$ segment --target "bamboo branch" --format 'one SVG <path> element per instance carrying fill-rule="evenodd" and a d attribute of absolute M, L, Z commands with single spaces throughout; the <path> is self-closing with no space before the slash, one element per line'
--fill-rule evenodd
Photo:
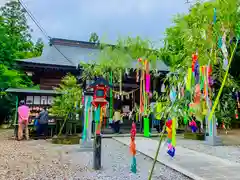
<path fill-rule="evenodd" d="M 219 103 L 219 100 L 223 90 L 224 85 L 225 85 L 228 74 L 230 68 L 234 53 L 235 53 L 238 43 L 238 39 L 237 39 L 234 49 L 231 54 L 231 55 L 228 66 L 227 67 L 224 77 L 223 82 L 222 80 L 222 84 L 219 91 L 214 103 L 213 107 L 208 118 L 209 122 L 212 118 L 214 113 L 218 103 Z"/>
<path fill-rule="evenodd" d="M 155 167 L 156 161 L 157 163 L 157 158 L 159 153 L 161 144 L 163 139 L 166 126 L 166 124 L 164 121 L 164 126 L 162 132 L 161 132 L 158 145 L 154 159 L 152 167 L 149 175 L 148 180 L 151 180 L 152 178 L 153 172 Z M 172 108 L 173 108 L 174 102 L 169 109 L 170 112 Z M 163 116 L 162 114 L 162 116 L 161 119 Z"/>

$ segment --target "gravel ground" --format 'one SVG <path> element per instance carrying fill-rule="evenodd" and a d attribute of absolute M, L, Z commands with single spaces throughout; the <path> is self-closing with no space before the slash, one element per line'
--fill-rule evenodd
<path fill-rule="evenodd" d="M 47 141 L 41 140 L 36 141 L 32 140 L 19 142 L 14 140 L 7 140 L 7 133 L 0 132 L 0 179 L 3 180 L 41 180 L 49 180 L 53 179 L 60 180 L 102 180 L 125 180 L 147 180 L 148 172 L 152 164 L 152 160 L 141 154 L 137 154 L 137 167 L 138 171 L 136 175 L 129 172 L 130 168 L 131 158 L 128 147 L 121 144 L 111 139 L 104 139 L 103 142 L 102 154 L 103 156 L 102 161 L 103 169 L 100 171 L 94 171 L 92 168 L 92 153 L 88 152 L 79 152 L 79 146 L 76 145 L 66 146 L 53 145 Z M 190 179 L 177 172 L 157 163 L 155 169 L 154 175 L 152 179 L 171 180 L 187 180 Z"/>

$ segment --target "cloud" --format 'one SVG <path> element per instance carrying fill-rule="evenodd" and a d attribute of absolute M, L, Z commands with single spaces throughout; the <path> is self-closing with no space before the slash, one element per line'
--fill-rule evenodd
<path fill-rule="evenodd" d="M 106 36 L 109 40 L 113 42 L 120 36 L 124 37 L 129 35 L 134 36 L 138 35 L 142 37 L 154 40 L 161 38 L 163 35 L 165 28 L 170 26 L 173 15 L 177 13 L 186 12 L 188 7 L 185 3 L 185 0 L 166 0 L 168 1 L 155 0 L 81 0 L 22 0 L 49 35 L 53 37 L 59 37 L 80 40 L 88 40 L 89 36 L 91 32 L 97 32 L 100 37 Z M 33 36 L 36 37 L 42 36 L 42 34 L 34 23 L 29 19 L 29 24 L 34 30 Z"/>

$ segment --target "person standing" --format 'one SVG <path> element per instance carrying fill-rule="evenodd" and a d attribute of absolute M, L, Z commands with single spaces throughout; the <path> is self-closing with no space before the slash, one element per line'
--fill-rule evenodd
<path fill-rule="evenodd" d="M 30 110 L 28 106 L 26 106 L 24 100 L 21 100 L 20 102 L 20 106 L 18 108 L 18 140 L 22 140 L 23 138 L 23 131 L 25 127 L 25 136 L 28 141 L 29 137 L 28 122 L 29 119 L 30 111 Z"/>
<path fill-rule="evenodd" d="M 114 113 L 113 120 L 113 128 L 115 132 L 116 133 L 120 133 L 120 123 L 121 119 L 122 119 L 120 110 L 116 110 Z"/>
<path fill-rule="evenodd" d="M 37 132 L 37 136 L 36 139 L 37 139 L 43 134 L 45 139 L 47 138 L 48 132 L 48 112 L 45 106 L 42 111 L 39 114 L 37 118 L 38 122 Z"/>

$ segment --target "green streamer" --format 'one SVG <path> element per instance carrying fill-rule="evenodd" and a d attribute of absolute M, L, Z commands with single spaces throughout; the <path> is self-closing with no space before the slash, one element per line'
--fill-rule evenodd
<path fill-rule="evenodd" d="M 157 102 L 156 105 L 156 117 L 154 117 L 158 120 L 161 120 L 161 109 L 162 107 L 160 102 Z"/>
<path fill-rule="evenodd" d="M 99 105 L 95 111 L 95 115 L 94 113 L 95 119 L 95 133 L 98 127 L 98 125 L 100 121 L 100 107 Z"/>
<path fill-rule="evenodd" d="M 196 73 L 192 72 L 191 85 L 195 85 L 195 79 L 194 76 L 195 78 L 194 74 Z"/>
<path fill-rule="evenodd" d="M 171 144 L 172 142 L 173 147 L 176 147 L 176 120 L 175 116 L 172 120 L 172 139 Z"/>
<path fill-rule="evenodd" d="M 149 127 L 149 119 L 148 118 L 144 118 L 144 137 L 149 137 L 150 136 Z"/>
<path fill-rule="evenodd" d="M 85 114 L 85 118 L 86 120 L 85 121 L 83 133 L 82 139 L 85 140 L 87 136 L 88 122 L 89 108 L 89 106 L 91 102 L 90 103 L 90 99 L 88 96 L 86 99 L 87 101 L 85 109 L 86 108 Z"/>
<path fill-rule="evenodd" d="M 192 77 L 192 68 L 188 68 L 188 72 L 187 79 L 186 87 L 187 91 L 189 91 L 190 93 L 191 89 L 191 85 L 192 79 L 191 81 Z"/>

